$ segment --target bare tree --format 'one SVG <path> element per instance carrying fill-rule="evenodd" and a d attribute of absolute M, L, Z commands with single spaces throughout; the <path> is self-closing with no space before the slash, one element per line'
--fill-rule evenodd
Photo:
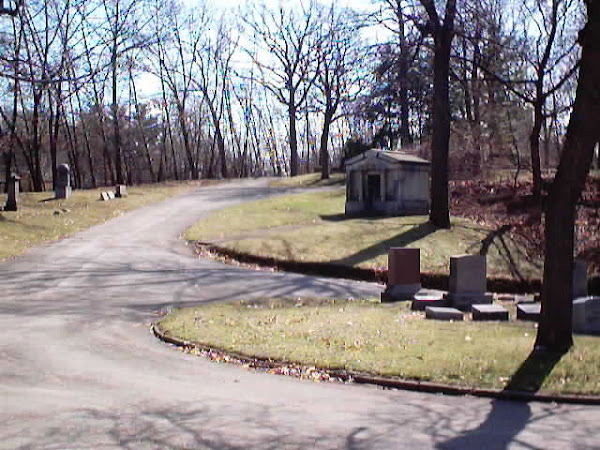
<path fill-rule="evenodd" d="M 127 53 L 134 49 L 142 48 L 150 43 L 150 37 L 143 31 L 151 19 L 142 15 L 141 0 L 102 0 L 106 22 L 109 27 L 105 30 L 108 50 L 110 57 L 110 73 L 112 100 L 111 105 L 113 136 L 113 146 L 116 183 L 121 184 L 125 182 L 125 177 L 123 171 L 123 154 L 121 143 L 121 134 L 118 111 L 119 107 L 118 99 L 119 93 L 119 62 Z"/>
<path fill-rule="evenodd" d="M 263 74 L 262 84 L 287 110 L 290 156 L 290 175 L 295 176 L 299 174 L 298 140 L 296 123 L 299 110 L 304 104 L 318 75 L 318 59 L 316 51 L 319 45 L 318 24 L 315 2 L 309 0 L 308 4 L 301 3 L 299 9 L 286 9 L 282 6 L 275 10 L 270 10 L 263 6 L 257 9 L 258 13 L 248 18 L 246 22 L 249 28 L 249 41 L 253 44 L 247 50 L 254 63 L 259 67 Z"/>
<path fill-rule="evenodd" d="M 532 6 L 525 1 L 523 5 L 528 22 L 523 26 L 526 34 L 528 29 L 535 25 L 533 36 L 528 36 L 528 42 L 525 60 L 531 68 L 533 75 L 531 82 L 525 85 L 529 92 L 515 91 L 519 96 L 533 106 L 533 124 L 529 138 L 533 179 L 533 194 L 538 197 L 541 195 L 542 183 L 540 156 L 540 134 L 544 123 L 549 114 L 546 114 L 547 100 L 560 89 L 576 70 L 574 43 L 565 43 L 566 24 L 576 16 L 578 1 L 574 0 L 552 0 L 548 6 L 545 2 L 535 1 Z"/>
<path fill-rule="evenodd" d="M 228 107 L 231 79 L 231 61 L 238 47 L 237 35 L 230 25 L 225 20 L 224 14 L 217 21 L 214 33 L 207 33 L 202 47 L 195 50 L 197 54 L 195 61 L 198 71 L 198 76 L 194 81 L 194 86 L 202 93 L 203 99 L 209 110 L 215 132 L 215 140 L 219 153 L 219 173 L 222 178 L 228 178 L 227 159 L 222 123 L 224 112 Z M 212 163 L 208 170 L 212 172 Z"/>
<path fill-rule="evenodd" d="M 318 74 L 315 84 L 320 94 L 317 101 L 323 116 L 323 126 L 321 134 L 319 152 L 319 159 L 321 167 L 321 179 L 328 179 L 330 175 L 330 157 L 328 148 L 331 126 L 335 120 L 339 119 L 338 112 L 342 103 L 350 101 L 352 90 L 353 79 L 358 73 L 357 67 L 360 63 L 359 40 L 356 32 L 357 24 L 357 18 L 352 11 L 345 9 L 340 9 L 333 3 L 328 9 L 322 12 L 322 30 L 323 34 L 319 47 L 319 67 Z"/>

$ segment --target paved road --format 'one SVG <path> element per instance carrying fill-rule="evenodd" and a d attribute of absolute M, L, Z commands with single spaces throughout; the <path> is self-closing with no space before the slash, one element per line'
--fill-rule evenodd
<path fill-rule="evenodd" d="M 195 258 L 177 235 L 210 210 L 269 194 L 263 181 L 247 181 L 206 188 L 126 215 L 62 241 L 35 249 L 26 255 L 0 264 L 0 448 L 215 448 L 220 449 L 345 448 L 350 449 L 449 448 L 600 448 L 600 408 L 594 407 L 520 403 L 403 392 L 363 386 L 317 383 L 247 371 L 235 365 L 219 364 L 179 352 L 153 338 L 148 326 L 163 307 L 259 295 L 292 295 L 313 294 L 341 296 L 377 293 L 380 288 L 374 285 L 276 273 L 247 271 Z"/>

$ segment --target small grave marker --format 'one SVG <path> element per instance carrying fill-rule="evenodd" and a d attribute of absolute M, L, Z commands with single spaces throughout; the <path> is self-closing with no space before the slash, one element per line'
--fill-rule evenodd
<path fill-rule="evenodd" d="M 57 169 L 57 175 L 55 195 L 55 199 L 66 199 L 70 197 L 72 192 L 70 181 L 70 167 L 66 164 L 60 164 Z"/>
<path fill-rule="evenodd" d="M 573 331 L 577 333 L 592 334 L 600 334 L 600 297 L 594 296 L 585 297 L 576 299 L 573 303 Z"/>
<path fill-rule="evenodd" d="M 100 198 L 102 201 L 106 201 L 110 200 L 110 198 L 107 192 L 104 191 L 100 193 Z"/>
<path fill-rule="evenodd" d="M 517 320 L 530 321 L 539 322 L 541 311 L 541 304 L 536 302 L 537 303 L 522 303 L 517 305 Z"/>
<path fill-rule="evenodd" d="M 508 310 L 503 307 L 499 305 L 491 304 L 477 304 L 472 306 L 472 317 L 473 321 L 509 321 L 509 314 Z"/>
<path fill-rule="evenodd" d="M 447 306 L 447 301 L 444 297 L 444 293 L 435 293 L 427 292 L 425 293 L 419 293 L 415 294 L 411 305 L 411 309 L 417 311 L 423 311 L 429 306 L 439 307 L 443 307 Z"/>
<path fill-rule="evenodd" d="M 4 209 L 6 211 L 18 211 L 19 189 L 19 182 L 20 178 L 16 173 L 12 173 L 8 181 L 8 194 L 6 203 Z"/>
<path fill-rule="evenodd" d="M 127 189 L 126 185 L 117 185 L 115 189 L 115 196 L 118 198 L 127 197 Z"/>
<path fill-rule="evenodd" d="M 429 306 L 425 308 L 426 315 L 426 319 L 445 320 L 449 320 L 462 321 L 464 318 L 463 313 L 459 310 L 455 308 L 447 307 L 437 307 Z"/>

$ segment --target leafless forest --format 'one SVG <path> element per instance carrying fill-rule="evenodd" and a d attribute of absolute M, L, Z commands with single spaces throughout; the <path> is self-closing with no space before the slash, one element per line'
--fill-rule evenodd
<path fill-rule="evenodd" d="M 542 169 L 555 168 L 574 97 L 580 49 L 576 44 L 577 33 L 585 21 L 585 9 L 581 0 L 448 0 L 443 8 L 431 0 L 378 0 L 353 9 L 340 2 L 311 1 L 227 6 L 226 2 L 151 0 L 27 0 L 0 17 L 0 125 L 1 179 L 14 170 L 24 176 L 23 187 L 38 191 L 51 189 L 58 164 L 70 164 L 75 187 L 190 179 L 288 175 L 320 171 L 324 177 L 340 166 L 344 156 L 367 146 L 388 147 L 431 157 L 430 147 L 445 136 L 435 132 L 434 113 L 450 126 L 449 164 L 452 177 L 473 177 L 492 169 L 520 169 L 534 173 L 534 189 L 540 189 Z M 446 95 L 450 100 L 446 108 L 439 99 Z"/>

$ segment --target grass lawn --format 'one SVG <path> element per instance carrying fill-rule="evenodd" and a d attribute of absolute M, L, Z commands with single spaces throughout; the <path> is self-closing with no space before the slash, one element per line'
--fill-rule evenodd
<path fill-rule="evenodd" d="M 105 202 L 100 201 L 100 192 L 112 189 L 106 187 L 93 190 L 74 190 L 70 198 L 62 200 L 55 200 L 53 192 L 29 193 L 21 193 L 17 212 L 0 211 L 0 260 L 21 254 L 29 248 L 44 242 L 57 240 L 122 214 L 126 211 L 142 207 L 157 202 L 199 186 L 199 182 L 168 182 L 164 183 L 128 187 L 128 197 L 113 200 Z M 5 196 L 0 194 L 0 206 L 5 204 Z"/>
<path fill-rule="evenodd" d="M 311 188 L 329 186 L 337 186 L 335 185 L 343 186 L 345 182 L 345 173 L 330 173 L 330 178 L 327 180 L 321 180 L 321 173 L 314 173 L 291 177 L 278 178 L 270 183 L 270 187 L 304 188 Z"/>
<path fill-rule="evenodd" d="M 600 337 L 575 336 L 575 346 L 558 361 L 528 359 L 536 334 L 536 327 L 530 323 L 443 322 L 424 320 L 423 313 L 411 312 L 406 303 L 389 305 L 364 300 L 354 301 L 297 299 L 293 300 L 244 301 L 226 304 L 215 304 L 178 310 L 160 320 L 157 326 L 168 335 L 252 357 L 268 358 L 327 369 L 339 369 L 471 387 L 504 388 L 566 394 L 600 394 Z"/>
<path fill-rule="evenodd" d="M 344 213 L 345 192 L 342 188 L 329 191 L 307 193 L 271 198 L 218 211 L 196 224 L 186 232 L 185 239 L 213 243 L 234 251 L 292 261 L 315 262 L 325 262 L 356 267 L 381 269 L 387 267 L 387 256 L 389 247 L 417 247 L 421 249 L 421 272 L 449 272 L 449 256 L 459 254 L 479 254 L 483 241 L 492 231 L 466 219 L 453 218 L 451 230 L 436 229 L 429 224 L 426 216 L 366 218 L 345 218 Z M 542 263 L 539 257 L 529 256 L 525 248 L 507 234 L 493 240 L 487 254 L 488 276 L 515 278 L 540 278 Z"/>

